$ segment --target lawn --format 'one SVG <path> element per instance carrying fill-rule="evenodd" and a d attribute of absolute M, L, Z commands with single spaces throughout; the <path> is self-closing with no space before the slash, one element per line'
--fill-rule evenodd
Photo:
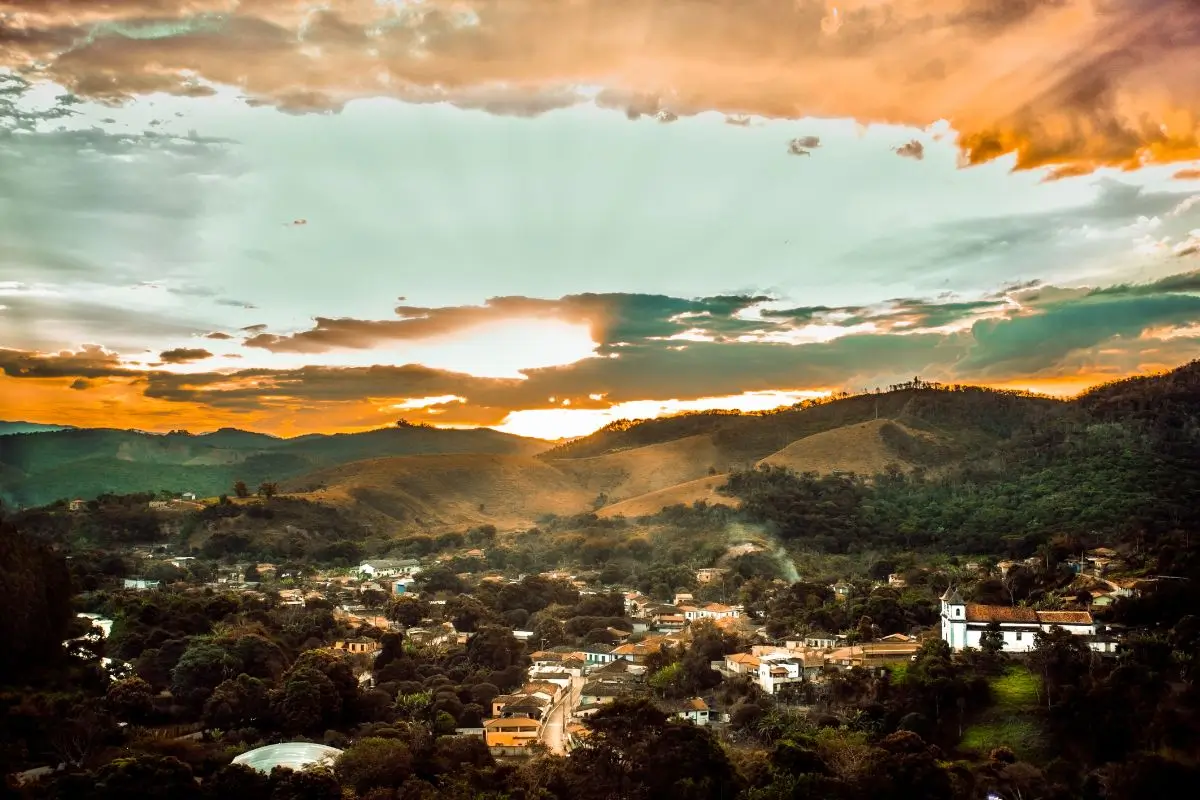
<path fill-rule="evenodd" d="M 1002 746 L 1010 747 L 1022 760 L 1037 761 L 1046 753 L 1047 740 L 1038 695 L 1038 679 L 1022 665 L 1013 665 L 991 682 L 994 704 L 978 715 L 965 731 L 959 748 L 985 755 L 992 749 Z"/>

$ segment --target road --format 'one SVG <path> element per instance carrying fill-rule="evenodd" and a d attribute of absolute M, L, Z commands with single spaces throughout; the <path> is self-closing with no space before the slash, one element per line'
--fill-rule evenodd
<path fill-rule="evenodd" d="M 543 727 L 540 740 L 552 753 L 564 755 L 567 751 L 567 746 L 565 730 L 570 719 L 571 711 L 578 703 L 579 696 L 584 682 L 582 678 L 572 677 L 570 685 L 550 711 L 546 723 Z"/>

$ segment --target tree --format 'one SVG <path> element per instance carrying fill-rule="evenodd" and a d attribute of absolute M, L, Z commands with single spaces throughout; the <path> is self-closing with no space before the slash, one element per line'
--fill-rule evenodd
<path fill-rule="evenodd" d="M 153 710 L 153 689 L 145 680 L 135 676 L 112 682 L 106 694 L 106 706 L 122 720 L 136 723 L 143 722 Z"/>
<path fill-rule="evenodd" d="M 415 597 L 407 595 L 399 595 L 391 598 L 386 606 L 385 613 L 388 619 L 408 627 L 417 626 L 429 613 L 429 604 Z"/>
<path fill-rule="evenodd" d="M 203 789 L 206 800 L 249 800 L 253 798 L 264 798 L 269 796 L 270 781 L 267 776 L 243 764 L 234 764 L 230 763 L 220 768 L 204 782 Z"/>
<path fill-rule="evenodd" d="M 64 651 L 62 645 L 74 616 L 70 604 L 72 592 L 65 559 L 43 544 L 20 532 L 6 521 L 0 520 L 0 599 L 4 610 L 0 617 L 0 680 L 21 678 L 30 673 L 44 673 L 50 666 L 63 661 Z"/>
<path fill-rule="evenodd" d="M 143 755 L 131 758 L 119 758 L 103 766 L 96 775 L 98 795 L 106 800 L 123 800 L 134 797 L 152 800 L 191 800 L 199 796 L 199 790 L 189 766 L 174 757 L 150 755 Z"/>
<path fill-rule="evenodd" d="M 341 710 L 340 698 L 328 678 L 314 669 L 308 668 L 291 671 L 281 688 L 272 694 L 272 709 L 285 730 L 301 733 L 317 730 L 335 721 Z"/>
<path fill-rule="evenodd" d="M 565 795 L 582 800 L 616 797 L 644 800 L 671 797 L 686 800 L 704 800 L 733 797 L 739 792 L 738 778 L 726 754 L 706 727 L 671 722 L 645 699 L 633 700 L 617 699 L 590 717 L 587 723 L 590 733 L 586 745 L 570 753 L 564 779 L 567 784 Z"/>
<path fill-rule="evenodd" d="M 243 576 L 244 581 L 250 583 L 257 583 L 261 581 L 261 576 L 257 564 L 251 563 L 245 569 Z"/>
<path fill-rule="evenodd" d="M 188 647 L 172 671 L 170 688 L 173 696 L 182 703 L 198 708 L 219 684 L 236 673 L 240 667 L 238 661 L 223 647 L 210 641 L 199 640 Z"/>
<path fill-rule="evenodd" d="M 235 679 L 227 680 L 217 686 L 205 703 L 203 713 L 203 719 L 206 725 L 213 728 L 228 729 L 239 727 L 253 727 L 266 717 L 270 710 L 268 685 L 263 681 L 242 673 Z"/>
<path fill-rule="evenodd" d="M 981 635 L 980 640 L 980 649 L 986 655 L 992 658 L 997 657 L 1003 650 L 1004 646 L 1003 633 L 1000 625 L 996 622 L 992 622 L 986 628 Z"/>
<path fill-rule="evenodd" d="M 341 785 L 352 787 L 361 795 L 376 787 L 398 787 L 412 774 L 413 764 L 412 754 L 404 743 L 393 739 L 368 737 L 359 740 L 338 758 L 334 769 Z"/>
<path fill-rule="evenodd" d="M 470 633 L 476 631 L 480 624 L 492 620 L 494 616 L 490 609 L 475 598 L 469 595 L 459 595 L 446 602 L 445 611 L 456 631 Z"/>
<path fill-rule="evenodd" d="M 278 492 L 278 487 L 277 483 L 271 482 L 264 482 L 259 485 L 257 493 L 264 498 L 269 499 L 275 496 Z"/>
<path fill-rule="evenodd" d="M 233 489 L 236 497 L 241 498 L 245 498 L 249 497 L 250 492 L 245 482 L 240 480 L 234 483 Z"/>

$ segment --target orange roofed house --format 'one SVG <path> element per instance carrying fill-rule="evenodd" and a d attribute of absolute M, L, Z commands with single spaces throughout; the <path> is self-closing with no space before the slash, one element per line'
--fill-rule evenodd
<path fill-rule="evenodd" d="M 1057 626 L 1073 634 L 1088 637 L 1089 647 L 1102 650 L 1096 636 L 1096 627 L 1091 614 L 1085 611 L 1041 611 L 1030 608 L 971 604 L 965 602 L 956 590 L 948 589 L 941 599 L 941 637 L 956 652 L 968 647 L 979 649 L 982 635 L 992 623 L 998 624 L 1003 636 L 1003 651 L 1008 652 L 1030 652 L 1035 646 L 1035 634 Z"/>

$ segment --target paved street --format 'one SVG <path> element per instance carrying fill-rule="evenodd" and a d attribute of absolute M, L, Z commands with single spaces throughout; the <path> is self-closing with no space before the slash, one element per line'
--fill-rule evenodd
<path fill-rule="evenodd" d="M 567 750 L 565 730 L 570 718 L 571 711 L 577 704 L 584 682 L 583 678 L 572 677 L 570 686 L 561 698 L 550 711 L 545 725 L 542 732 L 541 741 L 551 752 L 558 754 L 565 754 Z"/>

